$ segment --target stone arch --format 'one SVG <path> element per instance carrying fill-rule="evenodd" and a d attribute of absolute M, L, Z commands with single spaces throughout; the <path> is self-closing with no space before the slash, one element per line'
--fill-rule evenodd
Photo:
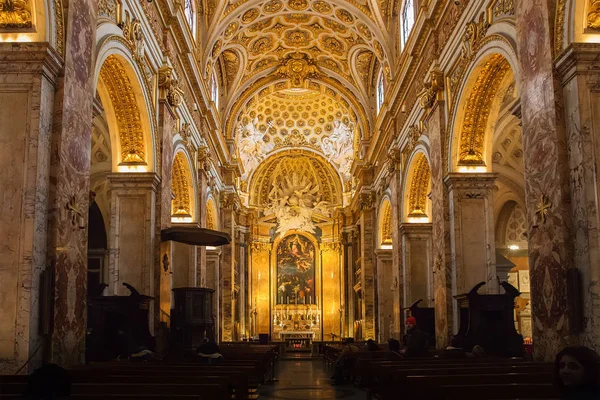
<path fill-rule="evenodd" d="M 409 166 L 406 173 L 403 201 L 403 214 L 402 218 L 403 222 L 423 223 L 431 222 L 432 211 L 429 196 L 431 189 L 431 171 L 429 161 L 427 155 L 423 151 L 419 149 L 413 155 L 409 161 Z"/>
<path fill-rule="evenodd" d="M 456 103 L 454 119 L 451 123 L 451 136 L 449 146 L 449 171 L 454 172 L 487 172 L 491 169 L 492 159 L 493 125 L 502 101 L 501 90 L 516 80 L 512 62 L 502 53 L 487 49 L 481 53 L 464 81 L 458 103 Z"/>
<path fill-rule="evenodd" d="M 143 88 L 143 78 L 126 52 L 118 46 L 102 49 L 98 56 L 95 78 L 95 87 L 105 112 L 110 132 L 112 147 L 112 166 L 113 172 L 145 172 L 154 171 L 156 167 L 155 156 L 155 141 L 151 119 L 152 112 L 145 92 Z"/>
<path fill-rule="evenodd" d="M 209 197 L 206 203 L 206 228 L 215 230 L 219 230 L 219 225 L 218 214 L 217 210 L 216 203 L 212 196 Z"/>
<path fill-rule="evenodd" d="M 194 181 L 190 159 L 183 150 L 177 149 L 173 160 L 172 173 L 172 189 L 173 195 L 171 217 L 172 222 L 182 223 L 189 223 L 197 220 L 195 188 Z"/>
<path fill-rule="evenodd" d="M 377 244 L 378 248 L 391 248 L 392 244 L 392 227 L 393 229 L 392 220 L 392 207 L 390 199 L 386 195 L 382 201 L 379 208 L 378 219 L 378 242 Z"/>

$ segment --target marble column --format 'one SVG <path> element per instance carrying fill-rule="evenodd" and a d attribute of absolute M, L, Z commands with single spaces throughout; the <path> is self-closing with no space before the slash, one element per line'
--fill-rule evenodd
<path fill-rule="evenodd" d="M 0 155 L 0 185 L 4 194 L 0 197 L 0 244 L 0 291 L 2 298 L 0 311 L 0 374 L 14 374 L 37 349 L 42 340 L 40 332 L 48 328 L 39 326 L 40 279 L 42 272 L 46 267 L 47 229 L 49 185 L 49 166 L 52 132 L 52 114 L 56 81 L 62 62 L 59 55 L 45 43 L 0 43 Z M 40 365 L 43 352 L 38 352 L 23 373 L 29 372 Z"/>
<path fill-rule="evenodd" d="M 235 246 L 237 246 L 235 235 L 235 223 L 234 198 L 236 194 L 232 192 L 221 193 L 222 198 L 221 205 L 222 213 L 221 224 L 222 230 L 230 234 L 232 239 L 230 244 L 221 247 L 222 251 L 222 257 L 220 265 L 219 287 L 220 307 L 220 319 L 221 341 L 227 342 L 233 340 L 233 326 L 234 322 L 233 307 L 233 296 L 235 273 Z"/>
<path fill-rule="evenodd" d="M 125 281 L 144 295 L 155 296 L 155 267 L 154 258 L 156 222 L 155 213 L 160 180 L 156 173 L 114 173 L 107 176 L 111 191 L 111 219 L 109 237 L 110 256 L 109 261 L 109 292 L 116 295 L 129 295 L 129 290 L 122 285 Z"/>
<path fill-rule="evenodd" d="M 573 333 L 577 331 L 569 316 L 569 302 L 577 302 L 577 298 L 570 295 L 567 289 L 567 271 L 575 266 L 572 230 L 568 150 L 565 132 L 564 109 L 561 86 L 554 67 L 553 39 L 555 12 L 555 2 L 547 0 L 516 1 L 517 50 L 519 62 L 519 78 L 523 132 L 523 142 L 529 249 L 534 352 L 534 358 L 542 360 L 551 360 L 559 349 L 574 341 Z"/>
<path fill-rule="evenodd" d="M 378 316 L 379 326 L 378 335 L 376 340 L 380 343 L 385 343 L 389 338 L 394 337 L 395 330 L 394 317 L 394 300 L 398 292 L 399 283 L 394 273 L 393 252 L 391 249 L 375 249 L 377 264 L 377 286 Z"/>
<path fill-rule="evenodd" d="M 498 293 L 498 286 L 496 274 L 493 202 L 493 187 L 498 174 L 484 173 L 451 173 L 443 180 L 449 189 L 450 207 L 450 216 L 453 281 L 453 295 L 467 293 L 476 285 L 482 281 L 487 284 L 478 291 L 482 293 Z M 458 311 L 454 302 L 455 318 Z"/>
<path fill-rule="evenodd" d="M 443 181 L 447 159 L 444 152 L 446 140 L 444 109 L 444 103 L 437 100 L 425 121 L 430 142 L 431 189 L 432 211 L 433 272 L 434 299 L 436 334 L 436 347 L 445 348 L 453 334 L 452 299 L 452 268 L 450 246 L 449 200 L 447 189 Z"/>
<path fill-rule="evenodd" d="M 321 242 L 321 254 L 322 282 L 320 283 L 322 295 L 321 304 L 317 304 L 321 307 L 322 313 L 321 322 L 323 326 L 323 338 L 320 340 L 330 340 L 332 333 L 340 337 L 341 333 L 340 315 L 341 295 L 341 284 L 342 276 L 340 251 L 341 249 L 339 242 Z"/>
<path fill-rule="evenodd" d="M 600 348 L 600 266 L 598 262 L 600 255 L 599 224 L 598 217 L 600 205 L 597 196 L 599 184 L 596 172 L 600 168 L 599 146 L 596 138 L 600 136 L 600 125 L 594 122 L 600 112 L 600 71 L 597 67 L 600 44 L 587 43 L 583 44 L 572 43 L 557 61 L 557 70 L 562 80 L 565 109 L 567 136 L 569 147 L 570 190 L 571 190 L 575 263 L 581 275 L 581 284 L 582 310 L 571 310 L 572 314 L 583 317 L 579 323 L 574 323 L 572 328 L 578 328 L 582 333 L 581 338 L 582 344 L 592 348 Z"/>
<path fill-rule="evenodd" d="M 400 230 L 402 234 L 404 277 L 404 304 L 408 307 L 418 300 L 423 300 L 419 305 L 421 307 L 432 307 L 431 300 L 433 296 L 432 273 L 433 258 L 432 247 L 432 224 L 416 224 L 406 223 L 401 226 Z"/>
<path fill-rule="evenodd" d="M 70 2 L 64 13 L 66 38 L 64 67 L 55 97 L 50 181 L 50 192 L 48 230 L 48 261 L 54 270 L 54 304 L 53 327 L 48 351 L 45 356 L 54 362 L 64 366 L 79 364 L 84 361 L 86 325 L 87 275 L 87 231 L 79 227 L 74 221 L 82 220 L 86 224 L 88 220 L 92 126 L 92 114 L 94 94 L 94 73 L 97 0 L 75 0 Z"/>
<path fill-rule="evenodd" d="M 218 343 L 220 340 L 220 299 L 219 287 L 220 277 L 220 267 L 221 251 L 220 247 L 215 249 L 206 251 L 206 272 L 205 287 L 215 290 L 213 297 L 213 315 L 215 323 L 215 339 Z"/>
<path fill-rule="evenodd" d="M 403 256 L 404 248 L 400 228 L 402 221 L 402 206 L 403 202 L 402 183 L 402 169 L 400 168 L 401 154 L 398 149 L 393 149 L 389 155 L 389 162 L 393 167 L 390 172 L 391 178 L 390 182 L 392 215 L 392 242 L 393 246 L 392 251 L 392 269 L 393 273 L 392 280 L 397 283 L 397 289 L 393 296 L 393 304 L 392 319 L 393 326 L 390 333 L 393 337 L 398 338 L 402 336 L 404 329 L 404 325 L 402 316 L 404 307 L 408 306 L 404 300 L 404 294 L 405 288 L 403 270 Z M 387 326 L 383 326 L 384 329 L 390 330 Z"/>
<path fill-rule="evenodd" d="M 251 271 L 251 308 L 252 325 L 250 330 L 254 336 L 261 333 L 270 333 L 271 329 L 270 302 L 270 298 L 269 293 L 270 289 L 271 253 L 272 245 L 269 237 L 255 237 L 252 243 L 251 253 L 250 257 Z M 271 278 L 276 280 L 276 277 Z"/>
<path fill-rule="evenodd" d="M 198 220 L 201 227 L 207 227 L 206 217 L 206 212 L 208 184 L 208 177 L 204 167 L 198 169 L 197 176 L 198 176 L 197 183 L 197 187 L 198 189 L 196 198 L 198 206 L 197 211 L 199 216 Z M 196 272 L 197 270 L 196 285 L 199 287 L 206 287 L 207 267 L 207 253 L 206 246 L 197 246 L 196 250 L 197 254 L 196 256 L 197 263 Z M 203 166 L 203 162 L 199 164 Z"/>
<path fill-rule="evenodd" d="M 362 327 L 363 339 L 376 339 L 376 290 L 375 249 L 374 245 L 376 234 L 375 211 L 373 207 L 373 194 L 365 192 L 358 195 L 361 196 L 360 205 L 360 229 L 361 251 L 361 269 L 362 303 L 363 322 Z"/>

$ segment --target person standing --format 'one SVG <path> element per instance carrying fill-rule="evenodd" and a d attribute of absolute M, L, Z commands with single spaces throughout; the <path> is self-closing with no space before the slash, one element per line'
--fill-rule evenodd
<path fill-rule="evenodd" d="M 417 357 L 422 357 L 427 356 L 429 341 L 426 333 L 417 328 L 417 323 L 416 318 L 411 316 L 407 318 L 405 324 L 406 328 L 406 332 L 403 338 L 403 342 L 404 348 L 399 352 L 403 355 L 410 358 Z"/>

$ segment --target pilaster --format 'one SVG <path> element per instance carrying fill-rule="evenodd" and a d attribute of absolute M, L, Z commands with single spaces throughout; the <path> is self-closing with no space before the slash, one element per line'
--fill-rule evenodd
<path fill-rule="evenodd" d="M 393 245 L 392 254 L 392 278 L 393 282 L 397 282 L 395 291 L 393 295 L 392 327 L 383 326 L 383 329 L 387 329 L 390 333 L 389 334 L 395 337 L 401 337 L 403 332 L 404 327 L 402 315 L 402 311 L 405 306 L 404 295 L 405 289 L 403 267 L 403 258 L 404 246 L 402 242 L 400 229 L 402 218 L 402 212 L 401 208 L 403 203 L 402 182 L 403 182 L 402 171 L 400 167 L 401 159 L 401 152 L 397 149 L 392 149 L 388 155 L 388 159 L 390 164 L 390 179 L 391 200 L 392 214 L 392 241 Z"/>
<path fill-rule="evenodd" d="M 568 149 L 566 141 L 563 99 L 559 81 L 555 72 L 552 39 L 555 3 L 547 0 L 516 1 L 517 50 L 519 62 L 519 78 L 523 131 L 523 142 L 528 230 L 534 351 L 534 358 L 542 360 L 551 360 L 560 349 L 575 341 L 574 335 L 578 330 L 576 322 L 569 314 L 569 304 L 576 305 L 579 293 L 568 293 L 567 272 L 575 267 L 570 193 Z"/>
<path fill-rule="evenodd" d="M 3 193 L 0 202 L 0 208 L 4 211 L 0 217 L 0 236 L 3 244 L 0 248 L 0 289 L 3 299 L 0 310 L 0 373 L 13 374 L 32 356 L 28 369 L 21 372 L 26 373 L 40 366 L 43 352 L 33 354 L 41 343 L 41 332 L 45 332 L 47 327 L 39 326 L 40 301 L 48 303 L 51 299 L 40 299 L 40 278 L 47 265 L 47 233 L 49 182 L 49 164 L 52 134 L 52 114 L 56 81 L 62 62 L 57 53 L 45 43 L 0 43 L 0 125 L 2 153 L 0 157 L 0 183 Z M 79 226 L 67 228 L 81 231 Z"/>
<path fill-rule="evenodd" d="M 376 339 L 376 282 L 375 249 L 376 225 L 375 221 L 376 215 L 374 208 L 374 195 L 369 191 L 363 191 L 359 196 L 360 218 L 361 262 L 362 311 L 363 317 L 362 332 L 363 339 Z"/>
<path fill-rule="evenodd" d="M 400 230 L 402 237 L 403 254 L 404 300 L 405 307 L 410 307 L 415 301 L 422 300 L 420 307 L 432 307 L 434 294 L 433 289 L 433 268 L 432 224 L 427 223 L 423 224 L 416 224 L 406 223 L 401 225 Z"/>
<path fill-rule="evenodd" d="M 87 231 L 74 226 L 73 220 L 88 220 L 91 155 L 90 146 L 92 138 L 92 114 L 94 94 L 94 77 L 97 0 L 81 0 L 70 3 L 64 15 L 66 36 L 64 68 L 57 88 L 54 109 L 52 155 L 51 160 L 48 238 L 48 261 L 54 268 L 54 310 L 50 349 L 46 354 L 46 359 L 66 367 L 84 362 L 86 326 L 87 274 Z"/>
<path fill-rule="evenodd" d="M 394 279 L 393 262 L 393 254 L 391 249 L 376 249 L 375 251 L 377 266 L 377 302 L 378 300 L 377 314 L 379 325 L 377 340 L 380 343 L 385 343 L 389 339 L 393 337 L 399 338 L 395 330 L 394 317 L 394 300 L 398 291 L 399 284 L 397 279 Z"/>
<path fill-rule="evenodd" d="M 451 173 L 443 180 L 449 189 L 450 207 L 450 217 L 452 256 L 453 284 L 453 295 L 462 294 L 471 290 L 474 286 L 483 281 L 487 284 L 479 291 L 486 293 L 498 293 L 498 288 L 495 265 L 495 247 L 493 201 L 493 187 L 498 174 L 486 173 Z M 454 304 L 456 314 L 457 313 L 456 304 Z"/>
<path fill-rule="evenodd" d="M 574 262 L 581 276 L 582 311 L 571 310 L 573 314 L 582 317 L 579 322 L 574 322 L 572 332 L 581 329 L 581 343 L 595 349 L 600 346 L 600 266 L 597 262 L 600 258 L 600 244 L 598 216 L 600 212 L 598 198 L 599 183 L 596 173 L 600 163 L 597 139 L 600 135 L 600 125 L 596 118 L 600 111 L 600 74 L 598 58 L 600 51 L 600 43 L 573 43 L 563 53 L 556 63 L 557 71 L 562 81 L 566 122 L 566 136 L 569 152 L 569 168 L 571 200 L 571 211 L 573 220 Z"/>
<path fill-rule="evenodd" d="M 323 340 L 329 340 L 332 333 L 340 337 L 342 325 L 340 323 L 341 289 L 341 284 L 342 276 L 341 271 L 340 244 L 336 241 L 332 242 L 322 242 L 320 247 L 321 251 L 321 257 L 322 279 L 321 285 L 322 289 L 322 298 L 320 306 L 322 310 Z"/>
<path fill-rule="evenodd" d="M 269 294 L 270 288 L 269 284 L 271 267 L 271 256 L 272 244 L 269 237 L 253 237 L 252 246 L 250 251 L 252 278 L 251 287 L 251 314 L 252 320 L 250 332 L 253 336 L 262 333 L 270 333 L 271 329 L 270 306 L 270 298 Z"/>
<path fill-rule="evenodd" d="M 219 329 L 220 325 L 220 295 L 219 291 L 220 272 L 221 248 L 218 247 L 210 250 L 206 250 L 206 272 L 205 287 L 215 290 L 215 295 L 213 299 L 213 315 L 215 322 L 215 341 L 220 341 L 221 334 Z"/>
<path fill-rule="evenodd" d="M 233 293 L 235 282 L 235 250 L 237 245 L 236 238 L 236 226 L 235 213 L 239 206 L 239 201 L 235 192 L 226 192 L 221 194 L 221 204 L 222 222 L 221 226 L 223 231 L 229 233 L 232 238 L 231 243 L 222 247 L 222 258 L 220 268 L 220 279 L 219 283 L 220 303 L 221 337 L 221 341 L 233 341 L 233 336 L 234 322 Z"/>

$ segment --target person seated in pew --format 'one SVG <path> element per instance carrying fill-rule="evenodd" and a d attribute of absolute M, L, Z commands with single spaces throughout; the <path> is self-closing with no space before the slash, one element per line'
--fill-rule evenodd
<path fill-rule="evenodd" d="M 376 351 L 380 350 L 380 349 L 376 342 L 372 339 L 368 339 L 368 340 L 366 343 L 366 347 L 368 351 Z"/>
<path fill-rule="evenodd" d="M 334 380 L 334 385 L 344 384 L 344 375 L 343 371 L 346 360 L 350 353 L 361 351 L 354 343 L 354 338 L 346 338 L 345 345 L 334 364 L 334 373 L 331 379 Z"/>
<path fill-rule="evenodd" d="M 31 400 L 53 400 L 66 399 L 70 397 L 72 381 L 69 373 L 63 368 L 55 364 L 45 364 L 33 372 L 28 378 L 24 398 Z"/>
<path fill-rule="evenodd" d="M 395 361 L 404 359 L 403 355 L 400 352 L 400 348 L 401 346 L 399 341 L 395 339 L 392 338 L 388 340 L 388 347 L 389 349 L 385 356 L 386 360 Z"/>
<path fill-rule="evenodd" d="M 197 350 L 200 359 L 203 363 L 210 364 L 217 364 L 223 361 L 224 357 L 220 352 L 220 350 L 218 346 L 215 342 L 205 338 L 203 343 Z"/>
<path fill-rule="evenodd" d="M 440 358 L 449 359 L 460 359 L 466 357 L 466 352 L 460 345 L 460 339 L 456 337 L 452 338 L 450 345 L 440 352 Z"/>
<path fill-rule="evenodd" d="M 403 338 L 403 342 L 404 348 L 399 352 L 403 355 L 410 358 L 417 357 L 423 357 L 428 354 L 429 342 L 428 337 L 426 333 L 417 328 L 416 318 L 411 316 L 407 318 L 405 324 L 406 328 L 406 332 Z"/>
<path fill-rule="evenodd" d="M 475 345 L 471 351 L 466 353 L 466 356 L 470 358 L 484 358 L 488 355 L 483 347 L 479 345 Z"/>
<path fill-rule="evenodd" d="M 555 380 L 555 384 L 560 394 L 561 400 L 585 400 L 600 399 L 600 357 L 595 351 L 584 346 L 572 346 L 564 349 L 558 353 L 555 359 L 555 366 L 554 370 Z"/>

